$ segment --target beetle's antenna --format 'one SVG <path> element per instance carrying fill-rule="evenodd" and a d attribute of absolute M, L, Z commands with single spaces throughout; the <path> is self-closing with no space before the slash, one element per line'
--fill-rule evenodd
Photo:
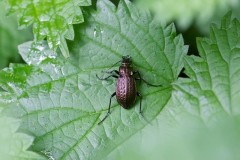
<path fill-rule="evenodd" d="M 121 60 L 117 62 L 112 65 L 107 71 L 109 71 L 111 69 L 117 64 L 123 60 Z"/>

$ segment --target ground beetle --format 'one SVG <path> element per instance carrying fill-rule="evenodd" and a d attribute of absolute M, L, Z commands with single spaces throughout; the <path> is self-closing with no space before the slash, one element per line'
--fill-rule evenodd
<path fill-rule="evenodd" d="M 97 75 L 96 75 L 98 79 L 102 80 L 106 80 L 111 77 L 117 78 L 116 89 L 116 91 L 111 95 L 107 114 L 106 115 L 98 124 L 101 124 L 110 114 L 111 100 L 115 95 L 118 102 L 123 108 L 128 109 L 134 104 L 137 96 L 140 98 L 140 113 L 143 117 L 142 110 L 142 96 L 137 90 L 135 81 L 138 80 L 145 82 L 147 85 L 157 87 L 162 86 L 160 85 L 154 85 L 149 83 L 141 77 L 140 73 L 136 69 L 134 72 L 132 65 L 132 61 L 131 57 L 127 55 L 128 56 L 124 56 L 123 55 L 122 60 L 118 61 L 121 62 L 121 66 L 119 67 L 119 71 L 115 70 L 105 72 L 109 74 L 106 78 L 101 78 Z M 118 63 L 118 62 L 114 64 L 114 65 Z"/>

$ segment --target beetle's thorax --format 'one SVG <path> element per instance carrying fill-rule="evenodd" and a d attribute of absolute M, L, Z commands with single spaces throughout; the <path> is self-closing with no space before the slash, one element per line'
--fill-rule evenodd
<path fill-rule="evenodd" d="M 133 73 L 133 69 L 131 65 L 127 63 L 121 63 L 123 64 L 119 67 L 119 71 L 120 77 L 127 76 L 128 77 L 132 75 Z"/>

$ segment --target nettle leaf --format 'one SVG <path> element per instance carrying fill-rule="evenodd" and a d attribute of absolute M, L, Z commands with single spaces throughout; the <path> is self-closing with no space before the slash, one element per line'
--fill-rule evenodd
<path fill-rule="evenodd" d="M 20 121 L 13 118 L 6 117 L 4 116 L 0 113 L 0 126 L 1 130 L 0 135 L 0 151 L 1 159 L 8 160 L 34 160 L 42 160 L 46 159 L 46 158 L 36 153 L 27 150 L 32 144 L 34 138 L 33 137 L 26 134 L 16 132 L 20 125 Z M 0 105 L 0 111 L 1 113 L 1 109 L 2 105 Z"/>
<path fill-rule="evenodd" d="M 139 0 L 141 1 L 136 1 L 142 6 L 150 8 L 153 11 L 162 19 L 160 20 L 164 20 L 168 22 L 176 21 L 178 26 L 184 29 L 188 28 L 192 23 L 196 23 L 200 30 L 207 29 L 209 25 L 212 21 L 214 19 L 217 17 L 221 17 L 230 9 L 234 9 L 235 7 L 237 11 L 239 9 L 239 5 L 240 3 L 238 1 L 220 0 L 195 0 L 197 1 L 181 0 L 176 1 L 174 0 Z"/>
<path fill-rule="evenodd" d="M 231 13 L 228 13 L 222 20 L 220 27 L 213 25 L 211 26 L 209 38 L 198 38 L 197 43 L 200 56 L 186 56 L 185 61 L 185 71 L 189 78 L 180 79 L 178 82 L 173 85 L 174 89 L 172 98 L 176 107 L 169 107 L 169 112 L 174 119 L 183 126 L 182 131 L 181 132 L 185 134 L 179 139 L 179 146 L 175 150 L 181 149 L 185 152 L 175 154 L 175 159 L 180 156 L 184 159 L 210 159 L 219 159 L 223 160 L 230 159 L 240 159 L 238 152 L 240 146 L 237 140 L 240 138 L 239 119 L 240 107 L 239 109 L 240 99 L 240 40 L 240 22 L 236 19 L 231 19 Z M 169 147 L 168 151 L 174 149 Z M 203 129 L 205 125 L 208 129 Z M 178 131 L 177 134 L 182 135 Z"/>
<path fill-rule="evenodd" d="M 0 84 L 2 88 L 11 93 L 19 104 L 18 108 L 7 107 L 3 112 L 22 119 L 21 130 L 30 133 L 36 137 L 32 150 L 45 153 L 50 157 L 57 159 L 100 159 L 106 156 L 130 137 L 144 128 L 151 121 L 156 118 L 169 100 L 170 99 L 172 90 L 171 83 L 175 81 L 183 66 L 183 58 L 187 51 L 187 46 L 184 46 L 183 40 L 181 36 L 177 36 L 174 26 L 172 25 L 166 27 L 156 22 L 149 12 L 140 10 L 135 7 L 127 0 L 120 2 L 117 8 L 108 0 L 100 0 L 97 4 L 97 10 L 86 11 L 86 17 L 87 21 L 82 25 L 75 28 L 76 37 L 74 42 L 69 43 L 70 52 L 74 56 L 66 60 L 60 56 L 56 56 L 47 46 L 45 42 L 31 45 L 31 42 L 19 46 L 20 53 L 28 65 L 13 64 L 0 72 Z M 134 67 L 140 71 L 145 79 L 154 84 L 163 84 L 163 87 L 151 87 L 144 84 L 138 84 L 139 90 L 143 96 L 143 110 L 145 119 L 139 113 L 139 100 L 131 110 L 125 110 L 120 107 L 114 99 L 112 102 L 112 114 L 100 125 L 96 124 L 106 115 L 110 96 L 115 91 L 115 80 L 101 81 L 96 78 L 96 74 L 102 75 L 102 70 L 106 70 L 116 62 L 120 60 L 124 54 L 132 56 L 134 63 Z M 117 70 L 117 66 L 112 68 Z"/>
<path fill-rule="evenodd" d="M 240 159 L 239 151 L 240 147 L 239 138 L 240 140 L 240 123 L 239 119 L 240 109 L 240 46 L 240 22 L 236 19 L 231 20 L 231 12 L 223 18 L 220 28 L 214 24 L 211 28 L 211 33 L 209 38 L 198 38 L 197 43 L 200 56 L 186 56 L 185 61 L 185 73 L 190 77 L 180 79 L 173 84 L 174 89 L 172 93 L 172 97 L 163 111 L 161 115 L 156 118 L 157 124 L 145 128 L 143 133 L 133 137 L 127 143 L 120 146 L 117 151 L 112 152 L 108 159 L 122 160 L 127 159 L 132 159 L 143 160 L 147 159 L 170 160 L 224 160 L 233 160 Z M 136 145 L 140 140 L 142 145 Z"/>
<path fill-rule="evenodd" d="M 239 115 L 240 111 L 239 105 L 240 103 L 240 86 L 239 82 L 240 78 L 240 70 L 239 63 L 240 51 L 239 47 L 240 43 L 239 39 L 240 35 L 239 27 L 240 28 L 239 20 L 235 19 L 231 20 L 231 13 L 229 13 L 222 21 L 220 29 L 213 25 L 211 28 L 210 38 L 199 38 L 197 43 L 200 57 L 192 56 L 185 57 L 186 66 L 185 64 L 186 74 L 192 79 L 182 79 L 180 84 L 176 85 L 177 90 L 176 95 L 179 99 L 183 106 L 190 109 L 189 105 L 197 107 L 193 108 L 192 106 L 189 112 L 202 118 L 207 125 L 211 125 L 211 122 L 214 122 L 218 116 L 222 118 L 230 116 Z"/>
<path fill-rule="evenodd" d="M 39 1 L 19 0 L 8 0 L 9 6 L 10 6 L 9 13 L 17 13 L 19 26 L 20 29 L 25 28 L 32 24 L 33 24 L 33 30 L 35 37 L 35 41 L 41 41 L 47 37 L 48 43 L 50 47 L 54 50 L 59 46 L 64 56 L 67 57 L 69 56 L 69 52 L 67 46 L 65 38 L 68 39 L 73 40 L 74 36 L 74 33 L 72 24 L 82 23 L 84 20 L 82 12 L 79 6 L 87 6 L 91 5 L 91 0 L 63 0 L 53 1 L 43 0 Z"/>

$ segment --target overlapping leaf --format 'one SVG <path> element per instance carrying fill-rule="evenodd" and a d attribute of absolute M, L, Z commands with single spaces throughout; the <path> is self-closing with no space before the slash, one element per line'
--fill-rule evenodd
<path fill-rule="evenodd" d="M 139 131 L 147 125 L 146 120 L 139 115 L 139 100 L 131 110 L 122 110 L 115 100 L 113 100 L 111 115 L 106 119 L 102 125 L 96 125 L 105 115 L 107 110 L 110 96 L 114 90 L 114 81 L 101 81 L 96 79 L 96 74 L 102 74 L 101 70 L 106 70 L 113 64 L 121 59 L 122 55 L 128 55 L 132 56 L 134 63 L 134 67 L 140 71 L 145 79 L 154 84 L 161 83 L 163 87 L 154 88 L 143 84 L 139 85 L 139 90 L 143 96 L 143 111 L 147 120 L 151 121 L 159 114 L 171 96 L 171 83 L 175 81 L 183 66 L 183 57 L 187 51 L 187 47 L 183 43 L 182 36 L 176 36 L 176 32 L 173 25 L 165 27 L 155 21 L 151 14 L 145 11 L 140 10 L 135 7 L 127 0 L 121 1 L 117 9 L 112 3 L 107 0 L 100 0 L 97 4 L 97 10 L 91 10 L 86 13 L 87 22 L 85 24 L 75 28 L 76 36 L 75 41 L 69 44 L 70 50 L 74 56 L 66 60 L 60 56 L 57 57 L 52 51 L 48 49 L 45 42 L 31 46 L 31 42 L 21 45 L 19 48 L 21 55 L 28 65 L 20 65 L 14 64 L 0 72 L 0 83 L 3 88 L 12 94 L 20 104 L 19 108 L 8 107 L 4 112 L 20 118 L 22 121 L 21 130 L 29 132 L 36 137 L 32 149 L 36 151 L 45 153 L 50 156 L 56 159 L 97 159 L 104 157 L 134 134 Z"/>
<path fill-rule="evenodd" d="M 184 138 L 184 141 L 188 141 L 187 147 L 193 150 L 192 158 L 188 159 L 222 159 L 220 160 L 236 159 L 240 159 L 238 152 L 240 146 L 237 140 L 240 138 L 239 120 L 240 102 L 240 57 L 240 22 L 236 19 L 231 19 L 231 13 L 228 13 L 223 19 L 220 27 L 213 25 L 210 30 L 210 38 L 199 38 L 197 42 L 200 57 L 192 56 L 186 56 L 185 63 L 186 73 L 191 79 L 182 79 L 175 85 L 175 91 L 173 93 L 173 99 L 177 107 L 173 108 L 170 112 L 173 117 L 185 127 L 185 134 L 193 139 Z M 206 126 L 209 130 L 198 131 L 202 126 Z M 188 133 L 189 131 L 193 131 L 193 133 Z"/>
<path fill-rule="evenodd" d="M 222 20 L 221 29 L 214 26 L 211 29 L 210 39 L 198 39 L 198 49 L 200 53 L 200 57 L 191 56 L 186 58 L 186 71 L 187 75 L 192 79 L 190 80 L 183 79 L 181 84 L 177 85 L 178 92 L 176 93 L 177 97 L 182 97 L 183 99 L 181 101 L 183 106 L 190 106 L 188 105 L 197 106 L 194 110 L 190 111 L 193 114 L 201 116 L 205 123 L 209 125 L 211 124 L 210 122 L 214 121 L 217 116 L 223 117 L 239 115 L 240 111 L 239 105 L 240 99 L 240 86 L 239 82 L 240 78 L 239 56 L 240 58 L 239 40 L 240 34 L 239 30 L 240 26 L 238 19 L 231 20 L 231 15 L 230 13 Z M 191 101 L 185 99 L 191 97 Z"/>
<path fill-rule="evenodd" d="M 69 55 L 66 43 L 65 38 L 72 40 L 74 37 L 74 33 L 73 29 L 72 24 L 81 23 L 84 21 L 82 12 L 79 6 L 86 6 L 91 5 L 91 0 L 62 0 L 54 1 L 42 0 L 38 1 L 20 0 L 7 0 L 9 4 L 10 8 L 10 13 L 16 12 L 18 16 L 18 22 L 20 28 L 25 28 L 32 24 L 33 24 L 33 31 L 35 35 L 35 40 L 40 41 L 47 37 L 50 48 L 55 50 L 59 45 L 62 52 L 64 56 L 69 56 Z"/>

